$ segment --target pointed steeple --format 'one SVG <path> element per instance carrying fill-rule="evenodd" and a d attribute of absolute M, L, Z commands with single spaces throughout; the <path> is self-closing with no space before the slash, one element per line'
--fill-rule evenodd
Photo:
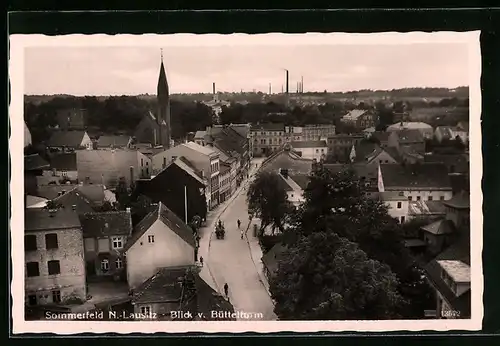
<path fill-rule="evenodd" d="M 163 60 L 163 52 L 161 49 L 161 62 L 159 76 L 158 84 L 157 89 L 157 93 L 158 101 L 163 102 L 168 98 L 169 94 L 169 89 L 166 75 Z"/>

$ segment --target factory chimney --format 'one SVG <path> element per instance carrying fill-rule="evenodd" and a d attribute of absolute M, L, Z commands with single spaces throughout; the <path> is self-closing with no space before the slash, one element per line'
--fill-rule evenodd
<path fill-rule="evenodd" d="M 215 96 L 216 91 L 215 86 L 215 81 L 213 84 L 213 95 Z"/>
<path fill-rule="evenodd" d="M 271 83 L 269 83 L 269 95 L 271 95 L 272 91 L 271 87 Z"/>
<path fill-rule="evenodd" d="M 300 90 L 301 88 L 300 92 L 303 93 L 304 89 L 303 91 L 303 75 L 301 78 L 301 86 Z"/>
<path fill-rule="evenodd" d="M 289 94 L 289 72 L 290 71 L 286 70 L 286 94 Z"/>

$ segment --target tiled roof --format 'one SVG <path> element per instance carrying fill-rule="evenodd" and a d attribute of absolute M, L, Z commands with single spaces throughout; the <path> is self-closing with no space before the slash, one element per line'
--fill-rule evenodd
<path fill-rule="evenodd" d="M 444 215 L 446 211 L 445 207 L 441 201 L 428 201 L 423 200 L 419 201 L 413 201 L 409 202 L 408 210 L 410 215 L 420 216 L 433 215 Z"/>
<path fill-rule="evenodd" d="M 76 187 L 71 190 L 58 197 L 54 198 L 53 201 L 64 206 L 66 208 L 73 208 L 73 206 L 76 206 L 76 212 L 80 214 L 89 212 L 93 212 L 97 204 L 94 203 L 79 191 L 77 187 Z"/>
<path fill-rule="evenodd" d="M 262 123 L 264 124 L 260 124 L 252 125 L 251 130 L 252 131 L 284 131 L 285 125 L 282 123 Z"/>
<path fill-rule="evenodd" d="M 74 211 L 70 208 L 61 208 L 52 213 L 46 209 L 32 208 L 34 209 L 26 209 L 24 213 L 25 231 L 29 232 L 32 231 L 38 231 L 62 229 L 79 228 L 81 225 L 76 211 Z"/>
<path fill-rule="evenodd" d="M 216 154 L 216 152 L 212 149 L 208 147 L 199 145 L 194 142 L 190 142 L 186 143 L 180 144 L 198 152 L 208 156 L 212 156 Z"/>
<path fill-rule="evenodd" d="M 180 301 L 183 291 L 182 283 L 186 275 L 192 279 L 193 275 L 191 271 L 192 266 L 180 266 L 176 267 L 172 267 L 162 268 L 154 275 L 142 284 L 135 290 L 132 300 L 135 303 L 148 303 L 175 302 Z"/>
<path fill-rule="evenodd" d="M 451 189 L 451 185 L 446 166 L 442 164 L 428 163 L 423 164 L 410 165 L 392 164 L 381 164 L 380 167 L 385 189 L 395 187 L 393 188 L 416 189 Z"/>
<path fill-rule="evenodd" d="M 434 286 L 446 300 L 450 304 L 453 309 L 461 312 L 461 318 L 466 318 L 470 316 L 471 304 L 471 294 L 470 290 L 457 297 L 455 294 L 441 276 L 442 268 L 438 261 L 449 260 L 460 261 L 470 266 L 470 239 L 467 237 L 461 237 L 452 245 L 441 253 L 436 258 L 426 265 L 425 269 L 428 278 Z"/>
<path fill-rule="evenodd" d="M 99 237 L 115 235 L 130 235 L 132 230 L 131 214 L 126 211 L 107 211 L 109 212 L 91 213 L 86 213 L 80 216 L 80 220 L 82 227 L 84 237 Z"/>
<path fill-rule="evenodd" d="M 327 144 L 325 140 L 319 140 L 317 141 L 295 141 L 290 143 L 290 145 L 294 148 L 308 148 L 327 147 Z"/>
<path fill-rule="evenodd" d="M 455 230 L 454 224 L 450 220 L 442 219 L 441 219 L 424 226 L 421 229 L 435 235 L 439 235 L 450 234 L 454 232 Z"/>
<path fill-rule="evenodd" d="M 172 163 L 174 164 L 183 170 L 201 184 L 204 185 L 204 180 L 189 161 L 189 160 L 182 156 L 178 158 Z"/>
<path fill-rule="evenodd" d="M 75 171 L 77 170 L 77 160 L 76 153 L 61 153 L 53 155 L 50 159 L 50 168 L 58 170 Z"/>
<path fill-rule="evenodd" d="M 200 131 L 196 131 L 194 138 L 195 139 L 204 139 L 205 135 L 206 135 L 206 131 L 204 131 L 198 130 Z"/>
<path fill-rule="evenodd" d="M 50 164 L 38 154 L 31 154 L 29 155 L 25 155 L 24 158 L 24 171 L 28 171 L 46 169 L 50 167 Z"/>
<path fill-rule="evenodd" d="M 404 201 L 408 200 L 408 197 L 404 196 L 405 195 L 396 191 L 383 191 L 385 192 L 380 192 L 379 195 L 380 200 L 385 201 Z"/>
<path fill-rule="evenodd" d="M 263 256 L 262 256 L 261 260 L 263 264 L 267 269 L 271 273 L 275 272 L 278 268 L 278 262 L 285 252 L 287 248 L 280 243 L 279 243 L 275 245 Z"/>
<path fill-rule="evenodd" d="M 399 122 L 389 126 L 386 131 L 390 131 L 404 129 L 415 129 L 419 130 L 426 129 L 432 129 L 432 126 L 423 122 Z"/>
<path fill-rule="evenodd" d="M 120 135 L 122 136 L 106 135 L 102 135 L 104 136 L 100 136 L 97 142 L 97 146 L 100 147 L 125 147 L 129 144 L 130 140 L 129 136 Z"/>
<path fill-rule="evenodd" d="M 169 231 L 172 231 L 187 243 L 193 247 L 195 247 L 195 242 L 192 229 L 187 225 L 174 213 L 162 203 L 160 202 L 157 207 L 139 222 L 134 229 L 132 236 L 127 243 L 124 249 L 126 252 L 154 223 L 154 222 L 158 220 L 168 227 Z"/>
<path fill-rule="evenodd" d="M 438 260 L 438 262 L 443 269 L 451 276 L 454 282 L 459 283 L 470 283 L 471 279 L 471 274 L 469 265 L 459 260 Z"/>
<path fill-rule="evenodd" d="M 377 131 L 373 133 L 372 136 L 373 137 L 377 139 L 382 143 L 387 142 L 389 138 L 390 134 L 390 132 L 387 132 Z"/>
<path fill-rule="evenodd" d="M 292 174 L 288 176 L 302 189 L 305 190 L 307 187 L 309 183 L 310 179 L 309 175 L 305 174 Z"/>
<path fill-rule="evenodd" d="M 287 178 L 285 178 L 282 174 L 278 174 L 278 188 L 279 188 L 287 192 L 289 192 L 293 191 L 293 189 L 287 182 Z"/>
<path fill-rule="evenodd" d="M 197 312 L 202 314 L 205 318 L 205 320 L 220 320 L 217 318 L 211 318 L 212 311 L 228 312 L 231 313 L 235 311 L 233 305 L 217 292 L 209 285 L 198 275 L 195 275 L 194 281 L 195 279 L 197 302 Z M 229 318 L 222 318 L 222 320 L 236 320 Z"/>
<path fill-rule="evenodd" d="M 443 205 L 451 207 L 457 209 L 469 209 L 470 207 L 470 195 L 467 191 L 463 191 L 459 193 L 454 195 L 451 199 L 447 201 L 443 201 Z"/>
<path fill-rule="evenodd" d="M 469 172 L 469 160 L 467 156 L 463 154 L 425 154 L 424 157 L 424 162 L 435 163 L 444 163 L 451 170 L 452 166 L 454 172 L 460 173 Z"/>
<path fill-rule="evenodd" d="M 377 144 L 370 141 L 363 140 L 358 143 L 357 144 L 354 148 L 356 156 L 355 159 L 356 162 L 364 162 L 368 163 L 369 162 L 379 154 L 383 151 L 382 150 Z"/>
<path fill-rule="evenodd" d="M 414 143 L 423 142 L 424 138 L 422 134 L 419 130 L 413 129 L 405 129 L 400 131 L 394 132 L 397 136 L 400 143 Z"/>
<path fill-rule="evenodd" d="M 85 131 L 60 131 L 62 132 L 57 132 L 53 134 L 47 144 L 48 147 L 69 147 L 76 148 L 80 146 L 83 140 L 84 134 L 85 136 Z"/>
<path fill-rule="evenodd" d="M 347 120 L 357 120 L 359 117 L 367 112 L 367 110 L 358 109 L 354 109 L 344 116 L 343 118 Z"/>

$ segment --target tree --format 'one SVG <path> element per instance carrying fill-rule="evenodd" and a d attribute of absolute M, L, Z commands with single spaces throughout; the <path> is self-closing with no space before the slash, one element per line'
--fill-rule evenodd
<path fill-rule="evenodd" d="M 286 192 L 280 182 L 281 178 L 276 173 L 263 171 L 259 173 L 250 186 L 247 193 L 248 208 L 249 212 L 261 220 L 260 234 L 267 226 L 271 225 L 273 229 L 278 228 L 282 233 L 284 230 L 284 226 L 287 216 L 291 209 L 291 205 L 288 200 Z"/>
<path fill-rule="evenodd" d="M 333 230 L 326 229 L 303 237 L 286 251 L 279 263 L 277 274 L 270 281 L 270 290 L 273 299 L 276 303 L 274 311 L 281 320 L 328 320 L 381 319 L 398 318 L 397 310 L 400 305 L 404 304 L 404 300 L 397 291 L 398 281 L 387 265 L 369 259 L 366 254 L 356 244 L 338 236 Z"/>
<path fill-rule="evenodd" d="M 330 172 L 319 163 L 312 174 L 309 185 L 305 192 L 305 201 L 299 212 L 295 216 L 292 229 L 288 231 L 284 240 L 293 243 L 302 236 L 308 236 L 324 229 L 331 229 L 338 235 L 358 244 L 368 257 L 388 265 L 398 278 L 399 282 L 398 290 L 410 304 L 401 307 L 400 312 L 404 318 L 422 318 L 425 309 L 432 308 L 432 291 L 422 276 L 410 254 L 404 246 L 401 226 L 388 213 L 387 207 L 380 201 L 367 198 L 364 194 L 364 188 L 360 181 L 356 179 L 353 172 L 348 170 L 337 173 Z"/>

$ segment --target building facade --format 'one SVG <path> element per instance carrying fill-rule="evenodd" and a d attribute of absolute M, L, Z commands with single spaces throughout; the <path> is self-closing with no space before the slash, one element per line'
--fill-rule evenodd
<path fill-rule="evenodd" d="M 310 140 L 308 141 L 290 142 L 289 145 L 294 151 L 300 153 L 300 156 L 306 159 L 310 159 L 311 160 L 315 159 L 318 161 L 322 159 L 325 159 L 328 153 L 328 148 L 326 140 Z"/>
<path fill-rule="evenodd" d="M 266 124 L 260 124 L 252 126 L 251 131 L 251 136 L 253 144 L 253 156 L 256 157 L 263 156 L 267 156 L 275 152 L 279 151 L 285 142 L 285 128 L 284 124 L 268 123 Z"/>

